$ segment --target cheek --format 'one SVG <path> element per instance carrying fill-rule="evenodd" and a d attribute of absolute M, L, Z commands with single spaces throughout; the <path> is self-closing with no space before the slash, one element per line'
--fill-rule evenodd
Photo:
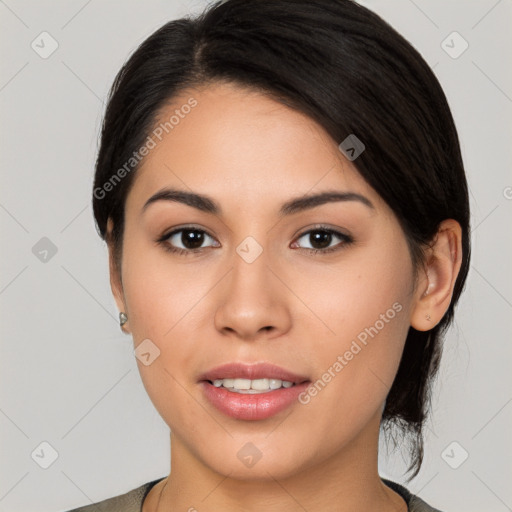
<path fill-rule="evenodd" d="M 321 347 L 330 347 L 337 353 L 345 347 L 349 348 L 351 341 L 357 338 L 363 342 L 378 335 L 382 341 L 379 346 L 386 344 L 389 349 L 391 344 L 400 349 L 409 325 L 409 310 L 412 298 L 411 292 L 412 282 L 412 265 L 406 248 L 399 239 L 396 246 L 383 250 L 379 244 L 374 244 L 376 248 L 366 247 L 352 254 L 338 264 L 329 266 L 319 266 L 313 271 L 304 267 L 294 278 L 291 274 L 286 278 L 294 284 L 294 289 L 309 309 L 316 314 L 316 321 L 311 320 L 306 327 L 315 331 L 322 341 Z"/>
<path fill-rule="evenodd" d="M 135 348 L 149 346 L 154 352 L 150 355 L 151 362 L 148 366 L 138 359 L 139 370 L 145 387 L 156 408 L 162 413 L 170 403 L 188 402 L 182 388 L 185 380 L 191 376 L 185 374 L 186 368 L 194 368 L 194 357 L 197 357 L 197 348 L 191 345 L 191 340 L 201 337 L 194 334 L 194 330 L 205 324 L 205 313 L 197 302 L 209 291 L 208 282 L 204 279 L 198 279 L 192 265 L 185 265 L 178 272 L 176 265 L 171 263 L 171 257 L 165 251 L 152 249 L 144 241 L 137 241 L 133 235 L 126 243 L 123 258 L 123 285 L 129 316 L 129 320 Z"/>
<path fill-rule="evenodd" d="M 136 343 L 145 338 L 158 340 L 167 345 L 171 342 L 178 343 L 181 324 L 194 325 L 195 315 L 199 314 L 201 308 L 196 306 L 200 298 L 208 294 L 208 279 L 201 279 L 201 275 L 197 273 L 197 265 L 177 264 L 176 256 L 166 253 L 164 249 L 155 247 L 142 238 L 137 240 L 135 235 L 132 241 L 126 244 L 123 259 L 123 285 L 130 317 L 130 326 Z"/>
<path fill-rule="evenodd" d="M 374 413 L 389 391 L 397 371 L 408 330 L 411 303 L 412 265 L 406 245 L 399 238 L 396 244 L 384 250 L 381 242 L 379 250 L 373 251 L 366 247 L 357 258 L 347 258 L 346 264 L 324 275 L 316 275 L 321 279 L 308 283 L 308 277 L 302 277 L 304 289 L 315 289 L 319 292 L 311 296 L 310 309 L 320 312 L 322 322 L 329 327 L 329 333 L 318 320 L 309 335 L 313 339 L 319 339 L 315 332 L 327 332 L 318 344 L 304 346 L 304 357 L 313 362 L 319 381 L 313 396 L 305 396 L 304 401 L 310 400 L 312 407 L 318 407 L 317 413 L 321 415 L 321 409 L 328 410 L 333 421 L 349 420 L 354 424 L 366 421 Z M 336 406 L 328 408 L 329 403 Z"/>
<path fill-rule="evenodd" d="M 190 341 L 197 338 L 193 330 L 204 323 L 204 318 L 200 319 L 201 309 L 197 304 L 199 296 L 206 291 L 206 287 L 194 282 L 186 275 L 175 273 L 168 275 L 164 267 L 154 265 L 146 267 L 144 260 L 140 259 L 127 268 L 125 289 L 130 313 L 130 322 L 135 348 L 144 346 L 148 339 L 156 351 L 157 357 L 148 365 L 137 359 L 137 363 L 143 384 L 150 399 L 158 412 L 171 429 L 194 432 L 201 423 L 204 412 L 192 398 L 187 390 L 191 377 L 187 370 L 196 367 L 197 349 Z"/>

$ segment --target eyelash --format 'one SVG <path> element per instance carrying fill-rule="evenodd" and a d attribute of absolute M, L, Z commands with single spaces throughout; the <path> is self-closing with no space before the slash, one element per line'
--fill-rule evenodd
<path fill-rule="evenodd" d="M 299 250 L 304 250 L 314 254 L 322 253 L 323 254 L 334 252 L 340 250 L 354 242 L 354 239 L 350 236 L 328 227 L 319 225 L 300 234 L 297 238 L 298 239 L 302 238 L 303 236 L 313 232 L 319 232 L 328 233 L 341 239 L 342 243 L 326 249 L 303 248 L 299 248 Z M 174 235 L 183 231 L 192 231 L 204 233 L 211 238 L 214 238 L 204 230 L 191 226 L 185 226 L 164 234 L 156 240 L 157 243 L 163 246 L 164 250 L 175 254 L 188 256 L 189 255 L 200 252 L 206 248 L 187 249 L 183 249 L 172 246 L 167 241 Z"/>

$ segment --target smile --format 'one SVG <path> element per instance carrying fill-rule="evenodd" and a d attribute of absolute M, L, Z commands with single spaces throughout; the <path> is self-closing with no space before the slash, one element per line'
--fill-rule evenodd
<path fill-rule="evenodd" d="M 238 420 L 263 420 L 272 417 L 296 404 L 299 396 L 309 385 L 311 381 L 304 375 L 297 374 L 279 366 L 266 362 L 255 363 L 231 362 L 214 368 L 198 376 L 198 382 L 201 386 L 203 395 L 208 403 L 225 415 Z"/>

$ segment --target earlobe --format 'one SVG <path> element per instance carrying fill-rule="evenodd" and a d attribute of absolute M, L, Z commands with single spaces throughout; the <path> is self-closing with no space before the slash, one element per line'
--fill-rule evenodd
<path fill-rule="evenodd" d="M 113 227 L 113 223 L 110 217 L 107 222 L 107 234 L 106 238 L 107 242 L 109 259 L 109 269 L 111 290 L 120 314 L 120 326 L 124 333 L 128 333 L 130 332 L 127 320 L 122 321 L 121 313 L 126 316 L 126 307 L 120 271 L 117 264 L 115 256 L 114 245 L 111 234 Z"/>
<path fill-rule="evenodd" d="M 418 286 L 416 302 L 411 315 L 411 326 L 420 331 L 428 331 L 437 325 L 442 319 L 450 305 L 456 280 L 460 269 L 462 258 L 462 231 L 458 222 L 452 219 L 446 219 L 440 225 L 433 243 L 428 251 L 423 278 Z"/>

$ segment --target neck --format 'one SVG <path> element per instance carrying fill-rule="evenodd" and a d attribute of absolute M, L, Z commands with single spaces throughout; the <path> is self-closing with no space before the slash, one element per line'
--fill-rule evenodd
<path fill-rule="evenodd" d="M 171 475 L 160 484 L 158 511 L 154 507 L 155 512 L 189 511 L 194 512 L 238 512 L 242 510 L 249 512 L 264 510 L 268 512 L 314 512 L 318 511 L 349 512 L 364 510 L 378 510 L 382 512 L 407 512 L 406 501 L 383 483 L 378 474 L 378 455 L 379 417 L 368 430 L 350 442 L 347 446 L 318 463 L 286 477 L 274 477 L 271 470 L 267 472 L 268 478 L 240 480 L 223 475 L 213 470 L 192 454 L 180 438 L 171 433 Z"/>

